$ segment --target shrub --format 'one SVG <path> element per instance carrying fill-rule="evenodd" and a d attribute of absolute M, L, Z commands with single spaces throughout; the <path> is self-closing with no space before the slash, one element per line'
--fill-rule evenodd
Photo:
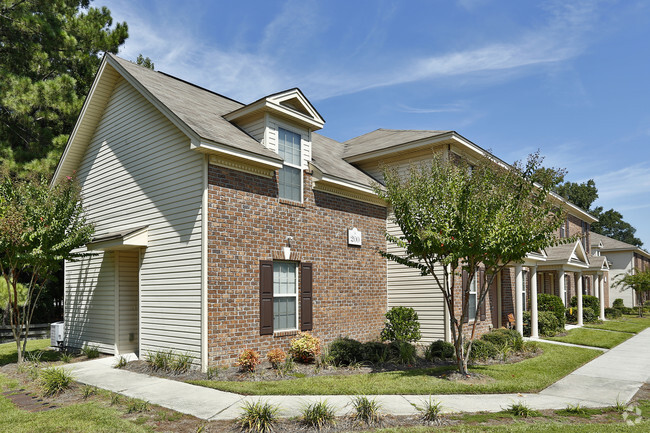
<path fill-rule="evenodd" d="M 538 300 L 538 311 L 548 311 L 554 313 L 558 321 L 558 326 L 563 329 L 565 325 L 565 309 L 564 304 L 561 298 L 552 294 L 548 294 L 540 293 L 537 298 Z"/>
<path fill-rule="evenodd" d="M 559 322 L 554 312 L 546 311 L 540 311 L 538 314 L 538 330 L 540 335 L 545 336 L 551 337 L 565 327 L 563 326 L 561 327 Z"/>
<path fill-rule="evenodd" d="M 364 361 L 368 361 L 372 363 L 383 363 L 387 361 L 389 357 L 390 351 L 388 345 L 381 342 L 375 342 L 367 342 L 362 344 L 361 350 L 362 354 L 362 358 Z"/>
<path fill-rule="evenodd" d="M 380 413 L 381 405 L 374 399 L 369 399 L 365 396 L 357 396 L 352 399 L 353 412 L 352 416 L 356 421 L 365 423 L 367 425 L 371 425 L 381 421 L 381 411 Z"/>
<path fill-rule="evenodd" d="M 474 340 L 469 357 L 469 360 L 484 360 L 494 358 L 498 355 L 499 351 L 495 345 L 487 341 L 481 340 Z M 468 344 L 466 348 L 467 351 Z"/>
<path fill-rule="evenodd" d="M 84 355 L 89 359 L 99 358 L 99 350 L 98 346 L 93 346 L 85 345 L 81 350 Z"/>
<path fill-rule="evenodd" d="M 354 364 L 361 361 L 363 359 L 362 352 L 362 345 L 359 341 L 347 337 L 343 338 L 338 338 L 331 343 L 329 347 L 329 354 L 333 363 L 336 365 L 347 365 Z"/>
<path fill-rule="evenodd" d="M 621 317 L 622 313 L 620 309 L 614 308 L 605 308 L 605 317 L 609 319 L 616 319 Z"/>
<path fill-rule="evenodd" d="M 598 317 L 594 310 L 590 307 L 584 307 L 583 310 L 583 321 L 586 323 L 591 323 L 596 322 L 598 321 Z"/>
<path fill-rule="evenodd" d="M 390 350 L 395 359 L 401 364 L 405 365 L 414 364 L 416 360 L 416 347 L 412 344 L 408 342 L 399 342 L 397 341 L 390 344 Z"/>
<path fill-rule="evenodd" d="M 271 349 L 267 354 L 267 358 L 270 363 L 274 369 L 279 369 L 280 366 L 285 363 L 286 357 L 286 353 L 281 349 Z"/>
<path fill-rule="evenodd" d="M 250 372 L 254 372 L 259 364 L 261 363 L 260 356 L 258 352 L 252 349 L 245 349 L 240 355 L 237 360 L 235 364 L 236 366 L 240 367 L 241 371 Z"/>
<path fill-rule="evenodd" d="M 40 371 L 39 380 L 44 395 L 47 396 L 55 395 L 69 388 L 73 382 L 73 378 L 64 368 L 58 367 L 49 367 L 51 368 L 46 368 Z"/>
<path fill-rule="evenodd" d="M 302 411 L 302 421 L 309 426 L 320 430 L 326 426 L 335 424 L 335 409 L 324 401 L 320 401 L 307 405 Z"/>
<path fill-rule="evenodd" d="M 417 314 L 413 308 L 405 307 L 394 307 L 386 313 L 385 326 L 381 333 L 381 337 L 382 341 L 415 342 L 421 338 L 420 325 Z"/>
<path fill-rule="evenodd" d="M 237 422 L 243 431 L 252 432 L 269 432 L 273 431 L 273 425 L 277 422 L 278 418 L 279 407 L 266 402 L 257 401 L 256 403 L 245 402 L 241 409 L 242 409 L 243 413 L 237 420 Z"/>
<path fill-rule="evenodd" d="M 425 350 L 425 358 L 430 361 L 432 361 L 437 358 L 442 359 L 449 359 L 454 357 L 455 353 L 455 348 L 453 344 L 442 340 L 438 340 L 431 343 Z"/>
<path fill-rule="evenodd" d="M 612 307 L 616 309 L 620 309 L 625 308 L 624 302 L 622 298 L 616 298 L 613 303 Z"/>
<path fill-rule="evenodd" d="M 583 308 L 589 307 L 594 311 L 600 311 L 600 302 L 598 298 L 594 296 L 587 295 L 583 295 L 582 300 L 583 298 Z M 573 296 L 570 301 L 570 307 L 577 307 L 577 297 Z"/>
<path fill-rule="evenodd" d="M 514 329 L 498 328 L 499 329 L 494 329 L 487 333 L 482 336 L 480 340 L 488 341 L 497 347 L 506 346 L 511 348 L 520 347 L 523 340 L 521 334 Z"/>
<path fill-rule="evenodd" d="M 307 332 L 299 332 L 297 337 L 291 340 L 289 352 L 295 360 L 305 363 L 310 363 L 315 361 L 315 360 L 321 352 L 321 340 Z"/>
<path fill-rule="evenodd" d="M 596 322 L 598 319 L 598 317 L 592 308 L 588 307 L 583 307 L 583 322 L 590 323 Z M 573 307 L 566 310 L 566 318 L 568 322 L 576 323 L 577 319 L 578 309 Z"/>

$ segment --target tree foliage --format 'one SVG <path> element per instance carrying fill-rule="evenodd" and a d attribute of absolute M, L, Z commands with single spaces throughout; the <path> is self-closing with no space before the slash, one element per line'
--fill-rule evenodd
<path fill-rule="evenodd" d="M 139 54 L 136 60 L 136 64 L 140 65 L 149 69 L 154 70 L 154 63 L 149 57 L 145 57 L 141 54 Z"/>
<path fill-rule="evenodd" d="M 377 193 L 391 205 L 394 214 L 391 219 L 401 228 L 403 235 L 399 237 L 386 233 L 387 240 L 404 249 L 404 254 L 381 253 L 389 259 L 419 270 L 423 276 L 432 276 L 443 295 L 448 308 L 459 370 L 463 373 L 467 373 L 467 361 L 479 316 L 480 307 L 496 274 L 507 265 L 522 261 L 528 253 L 542 250 L 559 242 L 553 235 L 565 218 L 547 198 L 558 173 L 553 170 L 540 170 L 542 159 L 538 154 L 530 155 L 525 163 L 517 162 L 510 168 L 495 160 L 487 159 L 472 167 L 462 161 L 453 161 L 440 154 L 434 154 L 430 164 L 413 165 L 406 175 L 389 166 L 384 169 L 385 189 L 376 188 Z M 478 284 L 476 314 L 467 351 L 464 346 L 463 327 L 469 312 L 470 284 L 481 266 L 488 277 Z M 460 290 L 454 290 L 450 277 L 462 271 L 469 273 L 466 283 Z M 458 317 L 455 307 L 457 299 L 462 299 L 462 309 Z"/>
<path fill-rule="evenodd" d="M 580 183 L 580 184 L 572 182 L 566 182 L 560 185 L 555 188 L 556 192 L 574 204 L 583 209 L 589 211 L 593 203 L 598 197 L 598 191 L 596 187 L 594 179 L 590 179 L 586 182 Z"/>
<path fill-rule="evenodd" d="M 643 309 L 644 299 L 650 292 L 650 268 L 642 271 L 635 269 L 633 273 L 620 275 L 612 285 L 612 287 L 619 287 L 628 288 L 634 291 L 637 297 L 638 313 L 641 318 L 643 315 Z"/>
<path fill-rule="evenodd" d="M 127 23 L 117 23 L 113 29 L 110 11 L 106 8 L 89 8 L 90 0 L 0 0 L 0 156 L 14 172 L 36 171 L 45 174 L 51 174 L 61 154 L 100 64 L 102 52 L 117 53 L 118 48 L 128 36 Z"/>
<path fill-rule="evenodd" d="M 591 229 L 595 232 L 600 234 L 626 243 L 640 247 L 643 246 L 643 242 L 639 238 L 635 237 L 636 229 L 630 224 L 623 220 L 622 214 L 612 209 L 603 212 L 603 207 L 597 207 L 591 211 L 593 215 L 598 218 L 598 221 L 592 224 Z"/>
<path fill-rule="evenodd" d="M 82 255 L 73 251 L 90 241 L 94 226 L 87 223 L 81 202 L 80 189 L 77 183 L 70 178 L 59 184 L 49 187 L 45 179 L 15 180 L 5 173 L 0 181 L 0 267 L 8 302 L 8 310 L 7 314 L 17 346 L 19 363 L 21 362 L 29 332 L 32 317 L 40 296 L 47 281 L 60 267 L 63 260 L 73 260 Z M 20 286 L 21 282 L 27 292 L 21 294 Z"/>

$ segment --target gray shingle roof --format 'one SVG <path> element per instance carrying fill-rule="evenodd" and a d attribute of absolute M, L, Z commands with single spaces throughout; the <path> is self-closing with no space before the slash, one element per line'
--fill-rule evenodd
<path fill-rule="evenodd" d="M 563 244 L 550 247 L 545 250 L 547 255 L 547 260 L 550 261 L 561 260 L 565 260 L 568 262 L 574 249 L 575 245 L 573 242 L 568 244 Z"/>
<path fill-rule="evenodd" d="M 608 237 L 594 232 L 590 232 L 591 242 L 592 245 L 598 245 L 601 241 L 603 245 L 603 249 L 634 250 L 639 249 L 636 246 L 617 240 Z"/>
<path fill-rule="evenodd" d="M 343 160 L 342 157 L 344 150 L 344 144 L 324 136 L 316 133 L 312 133 L 312 164 L 322 172 L 329 175 L 357 183 L 367 187 L 377 182 L 374 179 Z"/>
<path fill-rule="evenodd" d="M 222 116 L 242 107 L 243 104 L 163 73 L 145 68 L 111 54 L 106 54 L 123 68 L 161 103 L 165 106 L 201 138 L 272 159 L 282 161 L 278 155 L 262 146 L 259 142 L 226 120 Z"/>
<path fill-rule="evenodd" d="M 371 132 L 349 140 L 345 142 L 345 150 L 342 158 L 346 158 L 359 155 L 378 150 L 386 149 L 403 144 L 425 139 L 439 136 L 453 132 L 449 130 L 404 130 L 378 129 Z"/>

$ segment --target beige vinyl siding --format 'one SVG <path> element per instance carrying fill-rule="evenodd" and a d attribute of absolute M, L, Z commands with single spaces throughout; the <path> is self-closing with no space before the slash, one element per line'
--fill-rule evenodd
<path fill-rule="evenodd" d="M 138 273 L 139 261 L 139 250 L 117 251 L 117 261 L 118 265 L 117 270 L 119 292 L 118 301 L 119 309 L 117 317 L 118 329 L 118 352 L 123 353 L 137 352 L 138 348 L 138 329 L 139 325 L 138 320 L 138 293 L 139 277 Z"/>
<path fill-rule="evenodd" d="M 240 124 L 240 128 L 250 135 L 252 137 L 263 145 L 265 145 L 264 140 L 265 130 L 266 126 L 265 117 L 263 116 L 252 121 Z"/>
<path fill-rule="evenodd" d="M 419 270 L 405 266 L 389 260 L 387 264 L 387 294 L 388 308 L 399 306 L 412 307 L 417 313 L 421 325 L 422 343 L 445 339 L 445 329 L 444 298 L 433 276 L 422 276 Z M 406 174 L 410 166 L 425 163 L 431 158 L 432 149 L 427 150 L 379 162 L 375 161 L 358 165 L 361 169 L 377 180 L 383 183 L 383 178 L 381 166 L 384 164 L 396 167 L 400 173 Z M 387 218 L 387 232 L 398 237 L 402 235 L 400 228 L 393 223 L 391 211 Z M 389 253 L 401 255 L 404 250 L 391 243 L 387 242 L 387 249 Z M 437 274 L 442 281 L 442 268 Z"/>
<path fill-rule="evenodd" d="M 65 263 L 65 322 L 66 344 L 71 346 L 80 348 L 87 344 L 96 345 L 102 352 L 113 353 L 115 342 L 115 310 L 114 305 L 115 289 L 115 265 L 114 252 L 100 253 L 96 255 L 82 258 L 78 261 Z"/>
<path fill-rule="evenodd" d="M 405 266 L 389 260 L 387 264 L 387 296 L 388 308 L 400 306 L 411 307 L 417 312 L 420 323 L 422 337 L 421 342 L 425 343 L 445 338 L 444 309 L 444 298 L 433 276 L 422 276 L 419 270 Z M 393 216 L 389 214 L 387 221 L 387 232 L 393 235 L 401 236 L 401 229 L 391 221 Z M 401 256 L 405 251 L 394 244 L 387 242 L 387 252 Z M 441 281 L 443 280 L 442 269 L 437 274 Z"/>
<path fill-rule="evenodd" d="M 203 156 L 190 150 L 190 140 L 129 84 L 124 79 L 119 78 L 78 170 L 88 218 L 96 224 L 96 235 L 144 226 L 148 226 L 148 247 L 142 251 L 140 270 L 140 356 L 155 350 L 172 350 L 188 352 L 199 360 L 201 344 L 201 210 L 203 187 Z M 91 293 L 97 289 L 96 280 L 85 277 L 81 268 L 68 264 L 66 297 L 78 291 Z M 87 315 L 86 307 L 66 300 L 66 321 L 70 321 L 73 315 Z M 114 296 L 101 297 L 100 309 L 112 310 Z M 107 328 L 101 337 L 105 340 L 115 339 Z M 101 255 L 91 260 L 102 262 Z"/>

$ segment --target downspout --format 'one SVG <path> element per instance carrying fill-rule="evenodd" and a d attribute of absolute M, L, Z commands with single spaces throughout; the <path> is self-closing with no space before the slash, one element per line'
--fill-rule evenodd
<path fill-rule="evenodd" d="M 207 333 L 208 329 L 208 292 L 207 288 L 208 278 L 208 264 L 207 262 L 208 250 L 208 160 L 209 156 L 206 153 L 203 160 L 203 186 L 201 212 L 201 306 L 201 371 L 206 373 L 208 366 L 208 337 Z"/>

